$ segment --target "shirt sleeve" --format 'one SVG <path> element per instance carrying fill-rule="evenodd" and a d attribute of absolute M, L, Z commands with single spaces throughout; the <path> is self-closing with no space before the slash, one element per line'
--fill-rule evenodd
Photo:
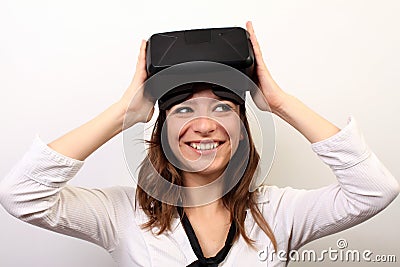
<path fill-rule="evenodd" d="M 286 249 L 290 250 L 297 249 L 309 242 L 318 238 L 338 232 L 358 224 L 377 214 L 391 203 L 399 193 L 399 185 L 397 181 L 367 146 L 354 118 L 350 118 L 348 125 L 335 135 L 325 140 L 310 145 L 313 150 L 325 164 L 329 166 L 337 178 L 337 183 L 314 190 L 301 190 L 288 187 L 281 189 L 271 187 L 269 191 L 272 208 L 277 216 L 275 223 L 285 229 L 289 241 Z"/>
<path fill-rule="evenodd" d="M 116 245 L 117 241 L 117 217 L 113 207 L 124 192 L 116 187 L 99 190 L 86 189 L 67 185 L 68 181 L 73 178 L 82 166 L 83 162 L 65 156 L 56 152 L 46 145 L 37 137 L 28 151 L 5 178 L 0 183 L 0 202 L 9 213 L 19 219 L 37 226 L 53 231 L 86 240 L 96 244 L 111 252 Z"/>

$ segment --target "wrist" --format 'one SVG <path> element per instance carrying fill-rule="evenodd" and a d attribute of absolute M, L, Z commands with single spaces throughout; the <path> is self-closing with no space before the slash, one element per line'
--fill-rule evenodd
<path fill-rule="evenodd" d="M 288 107 L 290 107 L 290 102 L 293 102 L 293 96 L 290 95 L 286 93 L 282 90 L 278 91 L 280 92 L 274 93 L 277 95 L 273 98 L 274 100 L 269 104 L 270 106 L 271 112 L 276 115 L 281 117 L 281 115 L 286 113 Z"/>
<path fill-rule="evenodd" d="M 145 115 L 144 115 L 147 110 L 143 111 L 141 106 L 137 103 L 128 103 L 123 99 L 121 99 L 110 107 L 111 110 L 113 110 L 114 115 L 113 115 L 116 120 L 119 124 L 120 125 L 118 133 L 131 127 L 137 123 L 141 122 L 145 122 L 149 120 L 145 120 Z M 145 103 L 141 103 L 143 107 L 144 105 L 145 107 Z M 151 117 L 152 112 L 149 116 Z"/>
<path fill-rule="evenodd" d="M 118 134 L 123 130 L 124 126 L 124 122 L 125 118 L 126 108 L 123 104 L 118 101 L 114 103 L 105 110 L 103 114 L 105 119 L 109 121 L 110 129 L 112 133 L 112 137 Z"/>

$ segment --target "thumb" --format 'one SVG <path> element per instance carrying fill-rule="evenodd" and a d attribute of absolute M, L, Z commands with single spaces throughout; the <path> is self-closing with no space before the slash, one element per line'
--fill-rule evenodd
<path fill-rule="evenodd" d="M 259 88 L 256 88 L 252 90 L 251 89 L 250 93 L 254 102 L 259 109 L 263 111 L 271 111 L 271 110 L 267 101 L 264 95 Z"/>

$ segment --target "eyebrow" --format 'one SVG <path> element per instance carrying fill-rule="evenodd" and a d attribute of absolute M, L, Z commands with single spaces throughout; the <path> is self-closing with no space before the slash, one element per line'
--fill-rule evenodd
<path fill-rule="evenodd" d="M 190 101 L 190 105 L 194 105 L 198 106 L 200 104 L 196 101 L 191 101 L 191 100 L 197 99 L 195 98 L 191 98 L 176 104 L 172 106 L 171 105 L 171 109 L 175 106 L 187 104 L 189 104 L 184 102 Z M 227 101 L 231 103 L 236 106 L 237 104 L 233 101 L 231 100 L 226 98 L 222 98 L 217 96 L 218 98 L 219 99 L 204 97 L 201 98 L 216 100 L 212 102 L 217 102 Z"/>

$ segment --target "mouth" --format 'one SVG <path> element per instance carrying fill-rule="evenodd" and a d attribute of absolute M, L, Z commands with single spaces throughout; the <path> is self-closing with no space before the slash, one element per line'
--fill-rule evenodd
<path fill-rule="evenodd" d="M 212 152 L 218 150 L 218 149 L 221 145 L 225 143 L 224 141 L 210 140 L 199 140 L 197 141 L 185 142 L 185 144 L 189 146 L 192 149 L 199 153 L 203 154 L 208 152 Z"/>

